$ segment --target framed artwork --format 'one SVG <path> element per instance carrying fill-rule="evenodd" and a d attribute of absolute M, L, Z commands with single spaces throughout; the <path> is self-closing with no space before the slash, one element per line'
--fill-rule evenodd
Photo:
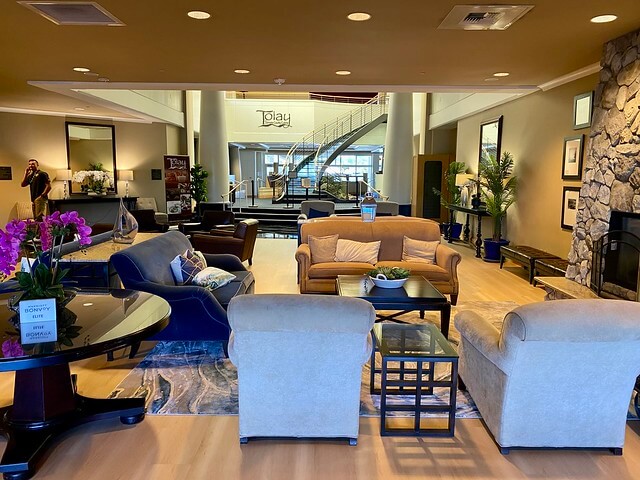
<path fill-rule="evenodd" d="M 480 149 L 479 156 L 480 160 L 491 157 L 500 158 L 501 150 L 501 137 L 503 120 L 503 116 L 501 116 L 496 119 L 485 122 L 480 125 Z"/>
<path fill-rule="evenodd" d="M 582 175 L 583 153 L 584 135 L 578 135 L 564 138 L 564 146 L 562 170 L 562 179 L 569 180 L 580 180 Z"/>
<path fill-rule="evenodd" d="M 576 215 L 577 211 L 580 187 L 569 187 L 565 186 L 563 189 L 562 212 L 561 217 L 561 228 L 566 229 L 573 229 L 576 222 Z"/>
<path fill-rule="evenodd" d="M 573 129 L 580 129 L 588 127 L 591 125 L 591 120 L 593 104 L 593 91 L 592 91 L 574 96 L 573 115 Z"/>

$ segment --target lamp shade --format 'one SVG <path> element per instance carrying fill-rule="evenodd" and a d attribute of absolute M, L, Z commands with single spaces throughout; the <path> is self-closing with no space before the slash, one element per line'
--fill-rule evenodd
<path fill-rule="evenodd" d="M 56 179 L 60 181 L 67 181 L 72 180 L 72 170 L 67 169 L 65 170 L 57 170 L 56 173 Z"/>
<path fill-rule="evenodd" d="M 461 187 L 464 186 L 470 181 L 474 179 L 474 175 L 472 174 L 467 174 L 463 173 L 461 174 L 456 174 L 455 181 L 455 186 Z"/>
<path fill-rule="evenodd" d="M 118 170 L 118 176 L 119 180 L 124 181 L 132 181 L 133 179 L 133 170 Z"/>

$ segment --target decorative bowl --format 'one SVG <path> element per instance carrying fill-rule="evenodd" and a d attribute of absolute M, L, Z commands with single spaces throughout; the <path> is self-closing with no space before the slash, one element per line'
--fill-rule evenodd
<path fill-rule="evenodd" d="M 397 288 L 402 287 L 407 280 L 407 278 L 397 279 L 387 279 L 384 274 L 378 274 L 377 277 L 369 277 L 376 287 L 385 288 Z"/>

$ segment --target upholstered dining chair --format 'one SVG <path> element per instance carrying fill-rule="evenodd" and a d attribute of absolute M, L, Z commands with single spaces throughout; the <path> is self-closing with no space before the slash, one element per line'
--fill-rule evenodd
<path fill-rule="evenodd" d="M 375 320 L 375 311 L 370 303 L 360 299 L 321 295 L 262 294 L 237 297 L 229 301 L 228 318 L 232 331 L 229 342 L 229 357 L 238 370 L 239 424 L 240 443 L 245 443 L 252 437 L 311 437 L 348 438 L 351 445 L 356 445 L 358 434 L 362 367 L 367 362 L 372 348 L 370 332 Z"/>
<path fill-rule="evenodd" d="M 503 454 L 507 454 L 511 448 L 526 447 L 607 448 L 620 455 L 624 444 L 627 413 L 636 379 L 640 372 L 640 303 L 619 300 L 590 299 L 548 301 L 521 306 L 507 313 L 501 331 L 473 311 L 463 311 L 455 316 L 455 325 L 461 336 L 459 374 Z"/>

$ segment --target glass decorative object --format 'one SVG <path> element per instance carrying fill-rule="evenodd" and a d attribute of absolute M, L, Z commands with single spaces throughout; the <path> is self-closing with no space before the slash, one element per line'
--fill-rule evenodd
<path fill-rule="evenodd" d="M 113 241 L 116 243 L 120 243 L 129 244 L 133 242 L 138 232 L 138 223 L 134 216 L 127 210 L 123 202 L 122 198 L 120 198 L 120 204 L 118 214 L 114 225 L 113 236 Z"/>
<path fill-rule="evenodd" d="M 377 207 L 377 203 L 371 192 L 367 192 L 364 197 L 360 204 L 361 213 L 361 217 L 362 221 L 367 223 L 375 221 Z"/>

